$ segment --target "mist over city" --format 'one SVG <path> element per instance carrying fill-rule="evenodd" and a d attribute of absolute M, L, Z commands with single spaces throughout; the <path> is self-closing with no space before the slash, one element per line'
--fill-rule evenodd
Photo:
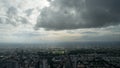
<path fill-rule="evenodd" d="M 120 7 L 120 0 L 0 0 L 0 68 L 120 68 Z"/>

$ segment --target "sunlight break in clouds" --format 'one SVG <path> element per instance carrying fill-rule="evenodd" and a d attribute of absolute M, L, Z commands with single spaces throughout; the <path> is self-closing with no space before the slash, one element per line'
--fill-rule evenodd
<path fill-rule="evenodd" d="M 110 1 L 104 0 L 0 0 L 0 42 L 25 43 L 37 43 L 50 41 L 54 42 L 65 41 L 108 41 L 119 41 L 120 39 L 120 8 L 117 6 L 120 6 L 120 0 L 108 0 Z"/>
<path fill-rule="evenodd" d="M 46 0 L 33 0 L 35 1 L 31 0 L 0 0 L 0 9 L 1 7 L 0 12 L 0 36 L 1 34 L 0 38 L 0 42 L 22 42 L 20 41 L 24 42 L 25 40 L 27 41 L 29 39 L 28 43 L 29 42 L 35 41 L 34 40 L 33 36 L 39 36 L 37 35 L 41 36 L 42 31 L 41 31 L 38 33 L 35 32 L 33 28 L 36 23 L 37 18 L 40 13 L 40 12 L 44 7 L 48 7 L 49 6 L 49 2 Z"/>

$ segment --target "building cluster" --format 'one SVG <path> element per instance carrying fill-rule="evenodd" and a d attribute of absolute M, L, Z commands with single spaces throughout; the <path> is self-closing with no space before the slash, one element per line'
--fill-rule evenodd
<path fill-rule="evenodd" d="M 118 56 L 113 55 L 115 56 L 111 55 L 107 54 L 108 55 L 104 54 L 93 53 L 87 54 L 89 53 L 85 54 L 77 53 L 79 54 L 73 54 L 69 53 L 64 50 L 60 50 L 46 51 L 33 52 L 29 51 L 25 51 L 21 50 L 22 51 L 15 51 L 11 53 L 7 52 L 4 52 L 0 53 L 0 68 L 120 68 L 120 56 L 116 55 Z"/>

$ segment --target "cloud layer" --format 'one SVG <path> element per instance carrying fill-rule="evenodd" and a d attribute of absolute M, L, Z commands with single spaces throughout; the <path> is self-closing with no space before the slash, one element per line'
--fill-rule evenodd
<path fill-rule="evenodd" d="M 120 0 L 0 0 L 0 44 L 1 42 L 5 42 L 12 43 L 10 42 L 17 43 L 27 43 L 54 42 L 60 42 L 82 41 L 119 41 L 120 39 L 120 7 L 119 9 L 120 4 Z M 38 30 L 34 30 L 34 28 L 36 29 L 40 29 Z"/>
<path fill-rule="evenodd" d="M 24 25 L 30 23 L 28 24 L 32 24 L 36 23 L 36 19 L 40 12 L 38 11 L 40 10 L 44 7 L 48 6 L 48 2 L 45 0 L 33 0 L 35 1 L 31 0 L 0 0 L 0 24 L 11 24 L 15 26 L 18 25 Z"/>
<path fill-rule="evenodd" d="M 120 7 L 119 9 L 120 3 L 119 5 L 120 1 L 120 0 L 52 0 L 54 1 L 50 1 L 50 6 L 45 8 L 41 10 L 41 13 L 38 18 L 37 23 L 35 27 L 36 29 L 40 28 L 44 28 L 50 30 L 68 30 L 72 29 L 87 28 L 97 28 L 104 27 L 112 25 L 115 25 L 120 23 Z"/>

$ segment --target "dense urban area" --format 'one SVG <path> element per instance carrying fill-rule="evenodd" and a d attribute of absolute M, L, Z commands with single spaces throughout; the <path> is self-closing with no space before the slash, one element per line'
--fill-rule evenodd
<path fill-rule="evenodd" d="M 14 49 L 10 48 L 12 49 L 0 49 L 0 68 L 120 68 L 120 49 L 118 48 L 119 49 L 109 48 L 94 48 L 88 49 L 84 48 L 78 49 L 74 49 L 58 48 L 49 48 L 43 49 L 35 48 L 31 49 L 33 48 L 26 49 L 22 49 L 18 48 Z"/>

